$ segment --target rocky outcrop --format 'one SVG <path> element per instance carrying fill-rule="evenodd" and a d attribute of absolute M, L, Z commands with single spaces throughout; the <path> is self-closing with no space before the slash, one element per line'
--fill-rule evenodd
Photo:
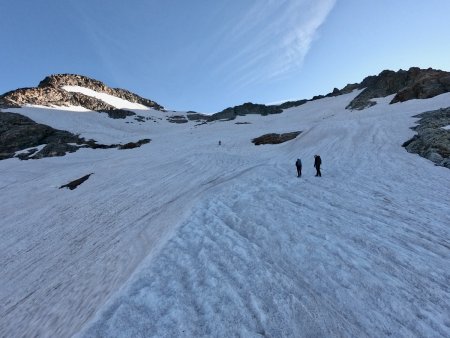
<path fill-rule="evenodd" d="M 407 86 L 398 92 L 391 102 L 391 103 L 402 102 L 413 99 L 425 99 L 433 97 L 450 91 L 450 73 L 441 71 L 427 71 L 429 72 L 418 73 L 413 83 Z"/>
<path fill-rule="evenodd" d="M 443 93 L 450 91 L 450 73 L 430 68 L 424 69 L 413 67 L 406 71 L 400 70 L 396 72 L 388 70 L 382 71 L 379 75 L 366 77 L 356 88 L 364 90 L 354 99 L 350 103 L 346 108 L 360 110 L 377 104 L 371 99 L 397 94 L 390 103 L 394 103 L 408 100 L 416 98 L 430 98 Z"/>
<path fill-rule="evenodd" d="M 151 139 L 142 139 L 136 142 L 130 142 L 122 145 L 118 145 L 118 149 L 123 150 L 127 149 L 131 149 L 139 147 L 144 144 L 146 144 L 150 143 Z"/>
<path fill-rule="evenodd" d="M 172 123 L 183 124 L 181 123 L 186 123 L 188 122 L 188 118 L 183 115 L 174 115 L 167 117 L 167 121 Z"/>
<path fill-rule="evenodd" d="M 96 111 L 101 112 L 108 114 L 109 117 L 115 119 L 124 119 L 129 116 L 133 116 L 136 115 L 135 113 L 127 110 L 121 109 L 113 109 L 105 110 L 101 109 Z"/>
<path fill-rule="evenodd" d="M 218 113 L 214 114 L 209 117 L 209 121 L 220 120 L 232 120 L 239 116 L 244 116 L 250 114 L 256 114 L 264 116 L 271 114 L 278 114 L 282 112 L 282 108 L 275 106 L 271 105 L 267 106 L 263 104 L 245 103 L 244 104 L 228 108 Z"/>
<path fill-rule="evenodd" d="M 150 139 L 143 139 L 136 142 L 131 142 L 123 145 L 119 144 L 99 144 L 93 140 L 86 140 L 67 131 L 55 129 L 49 126 L 37 123 L 27 117 L 16 113 L 4 112 L 0 112 L 0 160 L 14 157 L 17 152 L 27 150 L 17 155 L 20 160 L 37 159 L 46 157 L 63 156 L 68 153 L 74 152 L 81 148 L 104 149 L 114 148 L 123 149 L 130 149 L 138 147 L 151 141 Z M 45 145 L 40 151 L 34 147 Z"/>
<path fill-rule="evenodd" d="M 80 178 L 70 182 L 66 184 L 59 187 L 59 189 L 66 188 L 72 190 L 76 189 L 79 185 L 86 181 L 93 173 L 90 173 Z"/>
<path fill-rule="evenodd" d="M 255 145 L 268 144 L 279 144 L 296 138 L 301 132 L 302 131 L 297 131 L 293 132 L 279 134 L 275 133 L 265 134 L 259 137 L 253 139 L 252 141 Z"/>
<path fill-rule="evenodd" d="M 81 106 L 87 109 L 100 112 L 106 112 L 111 118 L 123 118 L 127 116 L 134 115 L 134 113 L 126 110 L 116 108 L 99 99 L 79 93 L 67 91 L 61 88 L 68 85 L 85 87 L 99 92 L 108 94 L 155 109 L 163 110 L 163 107 L 153 101 L 141 97 L 126 90 L 115 88 L 110 88 L 101 82 L 84 76 L 69 74 L 58 74 L 47 77 L 35 88 L 23 88 L 8 92 L 0 96 L 0 107 L 19 107 L 28 104 L 47 106 Z"/>
<path fill-rule="evenodd" d="M 450 131 L 443 128 L 441 128 L 450 125 L 450 106 L 449 108 L 436 110 L 423 113 L 416 116 L 414 116 L 420 118 L 418 125 L 412 128 L 418 133 L 414 137 L 403 144 L 407 151 L 412 153 L 416 153 L 423 157 L 428 159 L 437 165 L 446 167 L 450 169 Z"/>
<path fill-rule="evenodd" d="M 28 118 L 19 114 L 6 112 L 0 112 L 0 160 L 13 157 L 15 152 L 45 144 L 49 145 L 53 144 L 82 143 L 84 140 L 73 134 L 66 131 L 58 130 L 46 125 L 39 124 Z M 46 149 L 46 156 L 59 156 Z M 71 148 L 66 151 L 74 151 L 78 149 Z M 28 158 L 22 155 L 22 159 Z M 32 155 L 34 151 L 29 154 Z"/>

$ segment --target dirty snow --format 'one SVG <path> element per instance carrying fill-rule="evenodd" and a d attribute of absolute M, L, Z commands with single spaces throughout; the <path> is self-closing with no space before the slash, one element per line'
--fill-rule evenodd
<path fill-rule="evenodd" d="M 82 134 L 102 136 L 106 139 L 138 139 L 145 134 L 152 142 L 139 148 L 126 151 L 84 149 L 64 157 L 25 161 L 14 159 L 0 161 L 0 205 L 2 217 L 0 229 L 0 303 L 0 336 L 68 336 L 78 333 L 79 337 L 196 336 L 336 336 L 373 337 L 450 336 L 450 184 L 450 171 L 404 150 L 400 145 L 413 135 L 414 114 L 450 106 L 450 94 L 389 105 L 390 97 L 377 100 L 378 104 L 361 112 L 343 109 L 357 93 L 314 101 L 273 116 L 244 116 L 232 121 L 196 126 L 193 121 L 183 125 L 169 124 L 165 119 L 130 125 L 90 111 L 87 123 L 77 113 L 30 106 L 16 111 L 45 120 L 53 127 L 66 126 Z M 265 133 L 303 130 L 295 140 L 280 145 L 254 146 L 249 140 Z M 91 172 L 95 173 L 74 191 L 56 189 L 61 185 Z M 314 177 L 313 154 L 320 154 L 323 161 L 322 179 Z M 294 162 L 299 156 L 304 164 L 303 177 L 297 179 Z"/>

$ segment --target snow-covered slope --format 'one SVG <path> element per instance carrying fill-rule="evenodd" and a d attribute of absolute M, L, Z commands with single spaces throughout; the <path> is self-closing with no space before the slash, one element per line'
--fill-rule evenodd
<path fill-rule="evenodd" d="M 131 119 L 113 120 L 99 113 L 30 107 L 14 110 L 37 121 L 105 142 L 135 140 L 145 136 L 153 140 L 150 144 L 128 151 L 83 149 L 63 157 L 24 161 L 13 159 L 0 161 L 0 203 L 1 213 L 0 336 L 69 336 L 77 332 L 85 337 L 122 336 L 341 336 L 370 337 L 450 336 L 450 282 L 450 171 L 406 151 L 400 145 L 412 136 L 413 115 L 429 110 L 450 106 L 450 93 L 427 99 L 387 105 L 392 97 L 378 99 L 378 105 L 358 112 L 343 109 L 358 93 L 354 93 L 310 102 L 277 115 L 240 117 L 232 121 L 197 125 L 193 122 L 180 125 L 167 122 L 163 111 L 141 110 L 151 118 L 142 123 Z M 303 130 L 295 140 L 278 145 L 253 146 L 250 139 L 271 132 L 281 133 Z M 61 185 L 89 173 L 95 173 L 75 190 L 56 189 Z M 323 161 L 323 178 L 314 177 L 313 154 L 320 154 Z M 302 179 L 295 177 L 295 160 L 299 156 L 305 165 Z"/>
<path fill-rule="evenodd" d="M 77 86 L 63 86 L 62 89 L 71 92 L 76 92 L 84 94 L 88 96 L 94 97 L 99 99 L 119 109 L 138 109 L 149 110 L 149 108 L 141 104 L 137 103 L 130 102 L 126 100 L 119 98 L 109 94 L 97 92 L 91 89 L 83 87 Z"/>

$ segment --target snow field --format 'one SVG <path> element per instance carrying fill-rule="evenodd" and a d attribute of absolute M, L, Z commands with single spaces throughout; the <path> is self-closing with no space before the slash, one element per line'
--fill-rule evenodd
<path fill-rule="evenodd" d="M 290 144 L 277 146 L 269 163 L 256 166 L 212 194 L 211 199 L 198 205 L 158 256 L 146 262 L 126 288 L 120 292 L 81 336 L 88 337 L 113 336 L 150 336 L 161 337 L 184 336 L 334 336 L 375 337 L 448 336 L 450 324 L 446 315 L 449 311 L 450 254 L 448 245 L 450 217 L 448 211 L 449 202 L 448 172 L 406 152 L 397 145 L 410 131 L 398 126 L 403 117 L 385 116 L 384 122 L 375 116 L 314 126 L 308 135 L 315 145 L 308 146 L 301 137 Z M 302 179 L 294 178 L 294 163 L 282 163 L 290 147 L 310 158 L 316 149 L 326 160 L 324 178 L 312 178 L 313 168 L 306 168 Z M 437 168 L 431 183 L 428 175 Z"/>
<path fill-rule="evenodd" d="M 343 109 L 357 93 L 315 101 L 274 116 L 245 116 L 233 121 L 197 126 L 192 122 L 184 125 L 168 124 L 162 112 L 148 111 L 157 122 L 126 124 L 127 120 L 113 120 L 95 112 L 76 112 L 29 106 L 17 111 L 43 123 L 83 135 L 105 135 L 101 142 L 135 141 L 145 134 L 152 143 L 128 151 L 83 149 L 60 158 L 24 161 L 13 159 L 0 162 L 0 211 L 3 216 L 0 222 L 0 261 L 3 272 L 0 276 L 0 336 L 70 336 L 79 331 L 79 336 L 291 336 L 449 336 L 450 235 L 448 207 L 450 203 L 449 171 L 403 149 L 400 145 L 412 136 L 413 114 L 450 105 L 450 94 L 388 106 L 390 98 L 380 99 L 377 105 L 364 111 L 353 112 Z M 280 145 L 255 147 L 249 140 L 265 133 L 303 130 L 297 139 Z M 91 172 L 95 174 L 74 191 L 56 189 L 60 185 Z M 320 154 L 323 160 L 323 178 L 314 177 L 313 154 Z M 302 179 L 295 177 L 294 160 L 301 157 L 304 166 Z M 235 125 L 244 121 L 252 124 Z"/>

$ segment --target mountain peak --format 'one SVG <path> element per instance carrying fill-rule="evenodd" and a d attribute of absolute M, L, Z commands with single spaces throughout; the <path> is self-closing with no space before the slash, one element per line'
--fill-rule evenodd
<path fill-rule="evenodd" d="M 20 88 L 6 93 L 0 96 L 0 105 L 7 107 L 19 107 L 23 105 L 29 104 L 49 106 L 53 105 L 58 106 L 81 106 L 91 110 L 111 110 L 115 108 L 99 100 L 77 92 L 69 92 L 63 88 L 67 86 L 73 86 L 85 88 L 101 93 L 105 93 L 130 102 L 140 104 L 158 110 L 163 110 L 163 107 L 154 101 L 142 97 L 125 89 L 117 88 L 112 88 L 100 81 L 85 76 L 74 74 L 55 74 L 46 77 L 39 83 L 37 87 L 27 88 Z"/>

